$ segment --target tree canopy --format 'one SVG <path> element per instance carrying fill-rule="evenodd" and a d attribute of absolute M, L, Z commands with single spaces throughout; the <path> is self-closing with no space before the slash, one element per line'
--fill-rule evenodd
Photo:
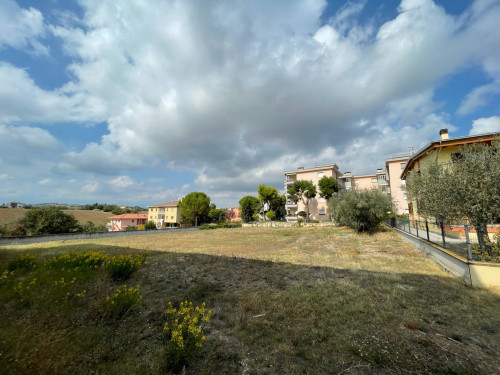
<path fill-rule="evenodd" d="M 240 210 L 240 214 L 243 222 L 249 222 L 253 221 L 253 215 L 259 211 L 260 207 L 260 203 L 259 199 L 253 196 L 246 196 L 242 198 L 241 198 L 239 202 Z"/>
<path fill-rule="evenodd" d="M 319 193 L 320 197 L 324 198 L 328 201 L 334 194 L 338 192 L 339 188 L 337 180 L 333 177 L 324 176 L 318 181 Z"/>
<path fill-rule="evenodd" d="M 285 206 L 286 199 L 284 195 L 279 195 L 278 190 L 274 187 L 269 187 L 264 184 L 260 184 L 257 191 L 258 193 L 259 199 L 262 205 L 267 202 L 269 205 L 269 211 L 273 211 L 274 213 L 273 219 L 280 220 L 285 217 L 286 213 Z"/>
<path fill-rule="evenodd" d="M 27 235 L 37 235 L 50 234 L 67 233 L 79 231 L 80 229 L 79 223 L 73 215 L 64 213 L 63 211 L 57 208 L 40 208 L 36 209 L 32 209 L 25 213 L 24 217 L 21 219 L 21 223 L 26 231 Z"/>
<path fill-rule="evenodd" d="M 315 197 L 317 193 L 316 188 L 312 181 L 302 180 L 297 180 L 290 186 L 289 186 L 287 190 L 290 197 L 294 202 L 298 202 L 300 199 L 304 203 L 306 210 L 306 222 L 309 222 L 309 201 Z"/>
<path fill-rule="evenodd" d="M 481 252 L 490 250 L 484 239 L 488 236 L 486 228 L 488 224 L 496 221 L 500 212 L 500 139 L 495 139 L 491 145 L 484 143 L 478 143 L 462 146 L 458 154 L 453 155 L 452 160 L 446 163 L 438 163 L 438 151 L 428 154 L 429 162 L 421 167 L 421 171 L 410 171 L 407 176 L 406 183 L 408 193 L 419 213 L 432 217 L 440 221 L 453 220 L 460 222 L 466 219 L 476 228 Z"/>
<path fill-rule="evenodd" d="M 209 214 L 210 206 L 210 199 L 205 193 L 201 192 L 193 192 L 188 194 L 179 202 L 179 206 L 181 210 L 182 222 L 191 224 L 197 226 L 207 219 Z"/>
<path fill-rule="evenodd" d="M 226 221 L 226 217 L 227 215 L 226 210 L 222 209 L 212 208 L 209 212 L 208 216 L 209 216 L 210 221 L 214 223 L 222 223 Z"/>
<path fill-rule="evenodd" d="M 373 233 L 377 231 L 388 212 L 392 210 L 392 202 L 391 197 L 387 194 L 377 190 L 351 190 L 343 192 L 340 196 L 336 196 L 329 200 L 328 207 L 330 214 L 337 225 L 343 225 L 348 226 L 359 232 L 364 232 Z"/>

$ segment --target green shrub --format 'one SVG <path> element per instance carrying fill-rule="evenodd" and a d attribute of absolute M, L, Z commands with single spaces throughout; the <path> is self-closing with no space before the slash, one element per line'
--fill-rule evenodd
<path fill-rule="evenodd" d="M 124 228 L 124 231 L 136 231 L 138 230 L 137 226 L 128 226 Z"/>
<path fill-rule="evenodd" d="M 488 262 L 493 262 L 500 263 L 500 232 L 497 232 L 493 237 L 493 241 L 490 240 L 488 236 L 484 235 L 484 243 L 489 247 L 490 251 L 481 251 L 479 244 L 472 244 L 472 253 L 475 257 L 481 261 Z"/>
<path fill-rule="evenodd" d="M 337 225 L 342 225 L 350 227 L 358 232 L 364 232 L 373 233 L 377 231 L 380 225 L 386 217 L 388 212 L 392 211 L 392 202 L 390 196 L 377 190 L 353 190 L 346 191 L 339 195 L 331 198 L 328 205 L 329 212 Z"/>
<path fill-rule="evenodd" d="M 166 312 L 166 321 L 163 329 L 167 343 L 167 365 L 170 370 L 177 371 L 191 359 L 202 346 L 206 338 L 203 331 L 206 324 L 210 320 L 211 310 L 206 310 L 205 302 L 200 306 L 193 306 L 192 302 L 185 301 L 180 303 L 179 309 L 174 308 L 171 302 L 168 303 L 168 308 Z"/>
<path fill-rule="evenodd" d="M 72 252 L 51 258 L 44 263 L 45 266 L 50 269 L 63 269 L 67 270 L 72 269 L 96 269 L 100 267 L 105 263 L 109 256 L 100 252 L 92 251 L 87 252 Z"/>
<path fill-rule="evenodd" d="M 147 230 L 156 230 L 157 228 L 156 223 L 153 221 L 149 221 L 144 225 L 144 229 Z"/>
<path fill-rule="evenodd" d="M 305 211 L 299 211 L 297 214 L 297 215 L 303 217 L 301 218 L 306 218 L 307 214 Z"/>
<path fill-rule="evenodd" d="M 238 222 L 225 222 L 227 223 L 215 224 L 203 224 L 200 228 L 200 230 L 208 230 L 222 228 L 237 228 L 242 227 L 242 224 Z"/>
<path fill-rule="evenodd" d="M 275 219 L 276 215 L 274 211 L 271 210 L 266 213 L 266 217 L 270 220 L 271 220 Z"/>
<path fill-rule="evenodd" d="M 41 208 L 37 209 L 33 209 L 26 212 L 20 222 L 29 235 L 37 235 L 52 234 L 76 232 L 81 229 L 78 222 L 73 215 L 67 214 L 61 210 L 56 208 Z"/>
<path fill-rule="evenodd" d="M 38 258 L 34 255 L 30 254 L 20 255 L 16 257 L 9 262 L 7 267 L 8 271 L 12 271 L 21 270 L 25 273 L 31 271 L 39 267 L 39 262 Z"/>
<path fill-rule="evenodd" d="M 110 257 L 106 262 L 106 270 L 111 278 L 115 280 L 124 280 L 129 278 L 132 274 L 134 272 L 141 267 L 147 257 L 147 253 L 143 253 L 134 257 L 127 255 L 123 255 Z"/>
<path fill-rule="evenodd" d="M 108 313 L 112 316 L 117 318 L 121 317 L 131 309 L 131 308 L 142 300 L 142 297 L 139 290 L 139 284 L 135 287 L 128 287 L 124 284 L 122 288 L 117 288 L 116 292 L 111 296 L 106 297 L 106 305 Z"/>
<path fill-rule="evenodd" d="M 107 225 L 102 224 L 96 225 L 91 221 L 87 221 L 85 224 L 81 225 L 81 231 L 85 233 L 90 233 L 107 232 L 108 230 L 106 226 Z"/>

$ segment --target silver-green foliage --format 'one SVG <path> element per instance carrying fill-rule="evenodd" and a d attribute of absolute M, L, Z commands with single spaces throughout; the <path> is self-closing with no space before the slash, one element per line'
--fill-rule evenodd
<path fill-rule="evenodd" d="M 328 203 L 329 213 L 336 224 L 350 227 L 359 232 L 364 232 L 373 233 L 377 231 L 385 218 L 388 212 L 392 211 L 392 202 L 390 196 L 377 190 L 351 190 L 346 191 L 339 195 L 331 198 Z"/>
<path fill-rule="evenodd" d="M 487 224 L 492 223 L 500 216 L 500 140 L 496 139 L 491 144 L 483 143 L 477 143 L 461 147 L 460 154 L 453 156 L 451 161 L 444 163 L 438 163 L 438 150 L 429 155 L 430 162 L 422 166 L 421 171 L 409 171 L 406 182 L 408 194 L 417 206 L 418 212 L 439 221 L 452 220 L 462 223 L 465 219 L 476 228 L 481 249 L 485 251 L 490 250 L 483 238 L 487 235 L 486 228 Z"/>

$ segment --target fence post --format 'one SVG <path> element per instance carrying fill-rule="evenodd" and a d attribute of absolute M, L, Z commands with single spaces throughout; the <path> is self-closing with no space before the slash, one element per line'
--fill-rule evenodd
<path fill-rule="evenodd" d="M 467 257 L 469 261 L 472 260 L 472 256 L 470 239 L 469 234 L 469 228 L 467 224 L 464 225 L 466 238 L 467 248 Z"/>
<path fill-rule="evenodd" d="M 417 237 L 419 237 L 418 224 L 418 220 L 415 220 L 415 224 L 416 232 Z"/>
<path fill-rule="evenodd" d="M 441 231 L 442 237 L 443 247 L 446 247 L 445 237 L 444 222 L 445 221 L 441 221 Z"/>
<path fill-rule="evenodd" d="M 426 229 L 427 236 L 427 240 L 430 241 L 429 232 L 428 224 L 427 219 L 426 217 L 425 221 Z"/>
<path fill-rule="evenodd" d="M 408 219 L 408 233 L 412 234 L 411 233 L 411 221 L 412 220 Z"/>

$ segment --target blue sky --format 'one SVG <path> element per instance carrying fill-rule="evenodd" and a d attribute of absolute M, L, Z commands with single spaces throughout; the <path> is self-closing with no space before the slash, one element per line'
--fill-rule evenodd
<path fill-rule="evenodd" d="M 438 137 L 439 128 L 448 128 L 452 137 L 500 131 L 500 0 L 434 0 L 340 1 L 306 0 L 233 2 L 223 1 L 135 1 L 105 2 L 95 0 L 67 1 L 24 1 L 4 0 L 0 4 L 0 202 L 101 202 L 145 206 L 182 197 L 192 191 L 205 191 L 219 207 L 236 205 L 242 196 L 255 193 L 260 182 L 283 189 L 283 172 L 300 166 L 336 162 L 341 170 L 361 174 L 374 172 L 393 154 L 407 152 L 409 145 L 417 149 Z"/>

